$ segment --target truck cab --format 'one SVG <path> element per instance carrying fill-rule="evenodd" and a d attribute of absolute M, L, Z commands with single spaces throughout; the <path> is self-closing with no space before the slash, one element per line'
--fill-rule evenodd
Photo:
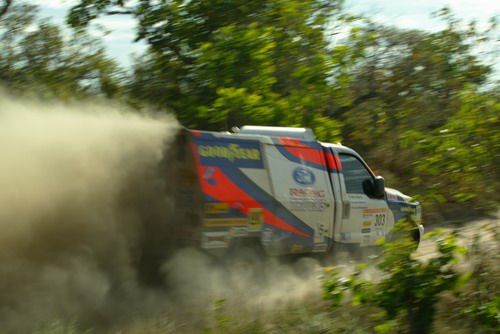
<path fill-rule="evenodd" d="M 245 126 L 233 132 L 214 132 L 191 130 L 183 130 L 173 147 L 189 154 L 177 154 L 175 166 L 190 178 L 177 178 L 175 187 L 180 189 L 184 195 L 178 196 L 176 204 L 181 214 L 188 214 L 197 221 L 189 231 L 178 232 L 186 227 L 178 226 L 174 235 L 182 235 L 205 250 L 213 252 L 226 251 L 243 240 L 253 240 L 269 255 L 281 255 L 301 253 L 328 253 L 338 246 L 357 248 L 374 246 L 380 238 L 391 237 L 395 222 L 410 215 L 418 223 L 421 219 L 421 205 L 398 191 L 385 187 L 384 179 L 374 174 L 362 157 L 353 150 L 340 144 L 324 143 L 317 141 L 311 129 L 255 126 Z M 422 224 L 418 224 L 418 233 L 413 236 L 418 243 L 423 232 Z"/>

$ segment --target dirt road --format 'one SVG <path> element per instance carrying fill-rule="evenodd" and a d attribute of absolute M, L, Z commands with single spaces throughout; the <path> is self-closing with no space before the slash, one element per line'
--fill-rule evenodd
<path fill-rule="evenodd" d="M 442 229 L 446 232 L 456 231 L 459 235 L 459 244 L 468 248 L 472 247 L 475 241 L 479 238 L 479 242 L 485 247 L 497 249 L 499 245 L 500 223 L 500 210 L 495 217 L 477 220 L 465 223 L 446 223 L 442 226 L 437 227 L 426 227 L 426 234 L 438 228 Z M 419 247 L 416 253 L 419 258 L 424 259 L 432 258 L 436 254 L 436 244 L 428 238 L 424 238 Z"/>

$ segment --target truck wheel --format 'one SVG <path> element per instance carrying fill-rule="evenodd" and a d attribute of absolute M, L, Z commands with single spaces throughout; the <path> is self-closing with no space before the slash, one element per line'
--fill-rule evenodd
<path fill-rule="evenodd" d="M 264 265 L 264 260 L 265 256 L 264 251 L 258 240 L 251 240 L 238 240 L 230 245 L 227 251 L 226 261 L 227 270 L 232 271 L 237 271 L 241 270 L 242 272 L 252 274 L 258 276 L 262 273 Z"/>
<path fill-rule="evenodd" d="M 413 245 L 411 252 L 415 251 L 417 249 L 420 242 L 420 232 L 418 227 L 414 221 L 409 218 L 404 218 L 397 222 L 395 227 L 388 240 L 389 242 L 408 241 L 412 241 Z"/>
<path fill-rule="evenodd" d="M 411 238 L 414 243 L 414 251 L 418 249 L 420 242 L 420 232 L 417 226 L 411 233 Z"/>
<path fill-rule="evenodd" d="M 353 260 L 354 258 L 353 254 L 347 249 L 340 244 L 336 242 L 332 242 L 330 248 L 324 255 L 321 260 L 322 264 L 327 266 L 332 265 L 344 264 L 349 262 Z"/>
<path fill-rule="evenodd" d="M 319 269 L 323 265 L 317 257 L 309 256 L 303 256 L 295 261 L 292 265 L 293 270 L 295 274 L 299 277 L 303 279 L 310 279 L 315 277 L 318 275 Z"/>

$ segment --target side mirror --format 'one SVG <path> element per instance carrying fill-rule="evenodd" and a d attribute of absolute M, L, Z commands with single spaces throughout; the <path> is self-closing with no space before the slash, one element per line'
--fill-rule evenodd
<path fill-rule="evenodd" d="M 380 198 L 384 198 L 385 192 L 385 181 L 383 177 L 379 176 L 378 176 L 376 177 L 375 177 L 373 185 L 373 193 L 375 197 Z"/>
<path fill-rule="evenodd" d="M 378 176 L 374 178 L 376 179 L 368 179 L 364 180 L 362 184 L 364 193 L 369 196 L 372 197 L 379 198 L 383 198 L 385 194 L 385 181 L 383 177 L 379 176 Z"/>

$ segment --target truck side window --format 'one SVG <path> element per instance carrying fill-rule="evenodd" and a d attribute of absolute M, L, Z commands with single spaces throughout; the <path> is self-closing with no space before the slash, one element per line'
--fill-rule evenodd
<path fill-rule="evenodd" d="M 339 154 L 343 172 L 346 188 L 347 193 L 351 193 L 360 194 L 364 193 L 362 184 L 364 180 L 373 178 L 371 174 L 359 159 L 354 156 L 346 154 Z"/>

